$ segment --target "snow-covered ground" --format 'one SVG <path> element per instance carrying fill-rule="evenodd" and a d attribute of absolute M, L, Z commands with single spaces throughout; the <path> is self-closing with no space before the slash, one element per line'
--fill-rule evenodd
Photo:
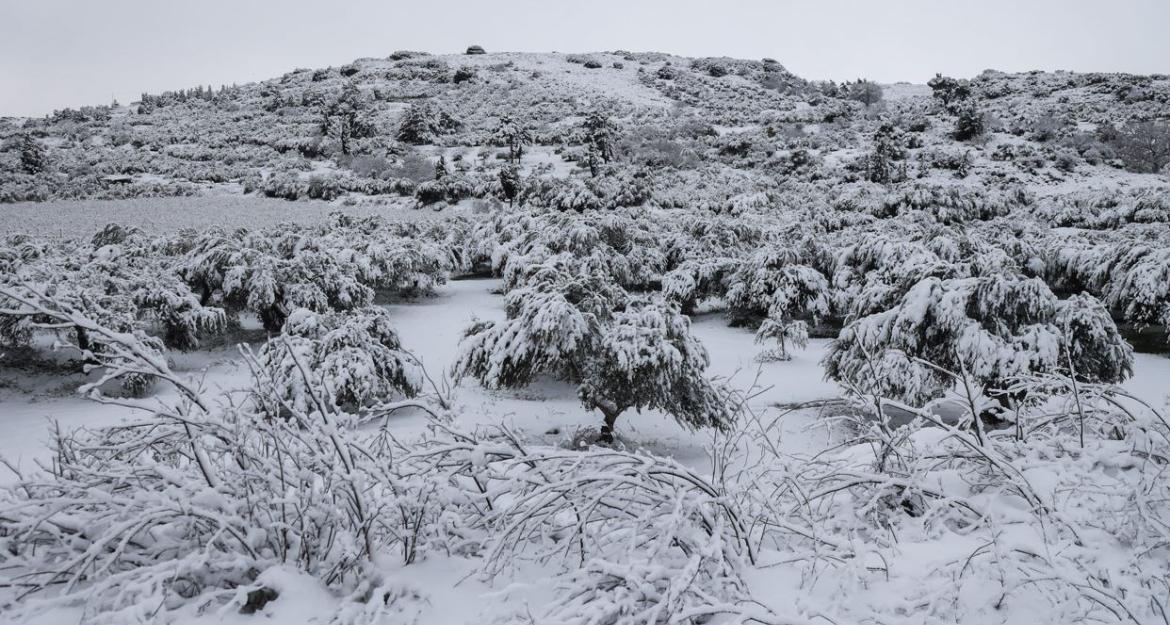
<path fill-rule="evenodd" d="M 775 405 L 836 397 L 839 391 L 834 383 L 824 380 L 818 363 L 828 342 L 814 338 L 807 350 L 797 353 L 790 362 L 756 363 L 753 357 L 760 351 L 750 331 L 727 327 L 720 315 L 707 315 L 695 322 L 694 330 L 710 351 L 712 375 L 729 378 L 733 386 L 746 389 L 754 382 L 769 389 L 757 396 L 752 405 L 761 412 Z M 498 280 L 459 280 L 442 287 L 437 296 L 388 305 L 405 348 L 421 360 L 433 378 L 445 375 L 455 358 L 463 330 L 473 319 L 503 320 L 503 298 L 493 292 L 499 285 Z M 533 439 L 549 442 L 567 441 L 578 429 L 594 429 L 600 424 L 600 415 L 583 410 L 571 385 L 548 379 L 520 390 L 488 391 L 469 378 L 453 389 L 456 411 L 465 425 L 506 423 Z M 108 425 L 125 417 L 124 408 L 97 404 L 74 393 L 66 393 L 59 382 L 55 385 L 36 384 L 32 395 L 10 387 L 0 391 L 0 406 L 5 434 L 0 440 L 0 455 L 22 469 L 31 469 L 36 461 L 46 459 L 51 422 L 67 428 Z M 685 430 L 671 417 L 655 412 L 629 413 L 620 419 L 617 432 L 629 443 L 701 468 L 708 464 L 704 447 L 711 433 Z M 175 355 L 175 369 L 200 380 L 210 390 L 243 388 L 248 373 L 232 346 Z M 788 445 L 807 446 L 817 440 L 802 431 L 814 422 L 814 412 L 795 414 L 787 423 Z M 396 431 L 407 432 L 426 423 L 421 415 L 394 416 Z M 156 396 L 163 400 L 175 397 L 173 389 L 159 388 Z M 3 376 L 9 378 L 23 374 L 9 371 Z M 5 473 L 0 480 L 11 481 L 12 475 Z"/>
<path fill-rule="evenodd" d="M 812 338 L 807 349 L 796 352 L 790 361 L 756 363 L 755 357 L 761 350 L 750 330 L 728 327 L 721 314 L 706 314 L 695 319 L 692 329 L 708 349 L 711 360 L 710 375 L 727 379 L 733 387 L 744 390 L 756 385 L 762 390 L 751 403 L 756 412 L 775 411 L 801 403 L 838 398 L 842 392 L 836 384 L 824 379 L 820 362 L 830 341 Z M 32 469 L 36 461 L 47 458 L 46 442 L 50 439 L 53 422 L 64 429 L 108 425 L 125 417 L 124 408 L 98 404 L 66 390 L 61 382 L 26 379 L 21 387 L 11 383 L 13 378 L 29 377 L 26 372 L 2 371 L 9 384 L 0 390 L 0 413 L 5 434 L 0 439 L 0 455 L 23 470 Z M 444 378 L 456 356 L 463 329 L 475 319 L 503 320 L 503 298 L 496 294 L 498 280 L 458 280 L 441 287 L 436 296 L 388 305 L 405 348 L 420 359 L 434 379 Z M 583 410 L 571 385 L 548 379 L 519 390 L 488 391 L 469 378 L 452 388 L 456 411 L 464 425 L 505 423 L 534 440 L 553 443 L 568 441 L 577 430 L 597 428 L 601 415 Z M 618 423 L 618 434 L 629 444 L 672 457 L 699 469 L 709 465 L 705 447 L 710 441 L 710 432 L 686 430 L 669 416 L 650 411 L 624 415 Z M 176 370 L 201 381 L 210 390 L 243 388 L 247 372 L 232 345 L 173 356 Z M 1170 400 L 1170 358 L 1149 354 L 1135 354 L 1135 375 L 1122 386 L 1137 396 L 1158 406 Z M 818 422 L 816 409 L 791 411 L 785 418 L 782 443 L 789 450 L 814 452 L 825 442 L 826 426 Z M 426 423 L 421 415 L 395 415 L 394 429 L 405 433 Z M 174 390 L 160 387 L 155 396 L 164 399 L 174 398 Z M 11 482 L 11 473 L 4 473 L 0 481 Z"/>
<path fill-rule="evenodd" d="M 414 607 L 419 623 L 454 625 L 484 622 L 493 615 L 515 614 L 517 605 L 542 606 L 553 593 L 553 575 L 531 562 L 513 576 L 515 583 L 495 585 L 473 574 L 478 563 L 459 557 L 428 556 L 426 561 L 407 567 L 387 563 L 385 579 L 419 591 L 426 599 Z M 720 314 L 699 316 L 692 327 L 711 353 L 711 373 L 744 390 L 755 385 L 763 389 L 751 402 L 754 412 L 773 416 L 788 408 L 778 406 L 838 397 L 841 391 L 835 384 L 824 380 L 819 362 L 829 342 L 818 338 L 790 361 L 759 364 L 753 359 L 760 349 L 749 330 L 728 327 Z M 503 423 L 533 441 L 564 444 L 578 429 L 598 427 L 600 415 L 583 411 L 571 386 L 548 379 L 517 391 L 486 391 L 469 378 L 453 388 L 454 412 L 464 427 Z M 463 330 L 473 319 L 503 320 L 503 298 L 494 292 L 500 286 L 497 280 L 464 280 L 447 283 L 435 297 L 388 304 L 405 348 L 413 352 L 437 381 L 444 375 L 456 355 Z M 0 413 L 5 435 L 0 438 L 0 454 L 21 470 L 31 470 L 36 461 L 47 461 L 48 422 L 55 422 L 65 429 L 108 424 L 123 418 L 124 409 L 93 403 L 77 395 L 62 394 L 60 387 L 25 379 L 24 391 L 9 384 L 0 397 Z M 702 473 L 712 466 L 707 450 L 712 433 L 686 430 L 670 417 L 654 413 L 629 413 L 618 422 L 618 435 L 626 445 L 672 457 Z M 266 571 L 261 581 L 280 592 L 282 598 L 263 609 L 264 621 L 291 625 L 325 622 L 336 612 L 338 599 L 323 591 L 316 581 L 291 569 Z M 240 389 L 247 373 L 230 346 L 175 356 L 175 369 L 201 379 L 208 388 Z M 814 409 L 796 409 L 783 418 L 780 442 L 785 451 L 813 455 L 826 447 L 832 430 Z M 772 608 L 784 611 L 799 605 L 800 581 L 787 569 L 754 569 L 748 582 L 760 597 L 776 597 Z M 1138 354 L 1135 376 L 1125 387 L 1147 400 L 1160 404 L 1165 398 L 1170 372 L 1170 358 Z M 192 607 L 181 618 L 184 623 L 256 624 L 256 617 L 238 614 L 234 609 L 197 613 Z M 399 437 L 422 431 L 426 421 L 419 414 L 394 415 L 390 428 Z M 79 611 L 52 612 L 32 622 L 49 625 L 79 622 Z M 912 555 L 928 566 L 932 556 L 925 554 Z M 892 595 L 913 594 L 891 585 Z M 168 398 L 174 391 L 159 389 L 158 397 Z M 971 546 L 950 544 L 959 551 Z M 953 557 L 953 549 L 938 558 Z"/>
<path fill-rule="evenodd" d="M 133 226 L 151 233 L 172 233 L 182 228 L 204 229 L 212 225 L 234 228 L 241 227 L 256 229 L 283 223 L 318 224 L 326 221 L 332 211 L 360 217 L 377 215 L 393 220 L 434 219 L 437 213 L 427 210 L 415 210 L 412 198 L 382 198 L 353 205 L 315 200 L 293 202 L 254 195 L 231 194 L 227 186 L 217 187 L 204 196 L 44 202 L 40 203 L 28 202 L 0 205 L 0 236 L 17 233 L 70 239 L 81 233 L 93 233 L 111 223 Z"/>

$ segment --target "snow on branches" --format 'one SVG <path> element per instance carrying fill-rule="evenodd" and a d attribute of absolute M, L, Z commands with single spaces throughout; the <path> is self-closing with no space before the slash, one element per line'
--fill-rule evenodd
<path fill-rule="evenodd" d="M 256 375 L 268 388 L 258 398 L 270 414 L 280 414 L 289 410 L 310 411 L 315 401 L 326 401 L 348 411 L 355 411 L 386 400 L 397 394 L 409 397 L 417 394 L 422 385 L 422 375 L 413 357 L 404 351 L 386 311 L 380 308 L 366 308 L 351 312 L 322 314 L 303 309 L 294 310 L 285 322 L 280 337 L 272 339 L 263 345 L 256 356 L 260 367 Z"/>
<path fill-rule="evenodd" d="M 507 297 L 507 320 L 496 323 L 480 323 L 469 328 L 460 356 L 453 368 L 455 377 L 472 376 L 490 388 L 513 388 L 526 385 L 538 375 L 550 375 L 578 384 L 578 394 L 585 408 L 598 410 L 604 415 L 603 438 L 610 440 L 617 417 L 630 408 L 663 410 L 690 427 L 729 427 L 733 417 L 728 395 L 704 376 L 709 357 L 701 343 L 690 334 L 689 320 L 674 307 L 658 299 L 628 296 L 623 289 L 594 274 L 574 274 L 547 267 L 534 274 L 524 286 L 512 290 Z"/>
<path fill-rule="evenodd" d="M 1100 304 L 1087 295 L 1061 303 L 1039 279 L 985 277 L 944 280 L 930 277 L 913 286 L 896 307 L 855 320 L 843 328 L 824 362 L 828 376 L 868 392 L 919 403 L 939 397 L 959 379 L 976 382 L 985 392 L 1001 396 L 1013 378 L 1036 373 L 1066 373 L 1091 382 L 1120 382 L 1132 372 L 1132 352 Z"/>

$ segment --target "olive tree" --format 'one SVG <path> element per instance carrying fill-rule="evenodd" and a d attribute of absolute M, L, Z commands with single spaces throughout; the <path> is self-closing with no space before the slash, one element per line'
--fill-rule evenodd
<path fill-rule="evenodd" d="M 690 333 L 690 320 L 675 307 L 655 298 L 629 296 L 619 287 L 600 277 L 547 270 L 507 295 L 507 320 L 475 324 L 467 331 L 461 354 L 454 367 L 455 377 L 473 376 L 488 388 L 522 388 L 539 375 L 549 375 L 577 384 L 579 399 L 586 408 L 602 412 L 601 442 L 612 442 L 616 419 L 630 409 L 651 409 L 665 411 L 686 427 L 729 427 L 734 415 L 727 392 L 704 376 L 710 359 L 703 345 Z"/>
<path fill-rule="evenodd" d="M 1133 363 L 1132 348 L 1125 342 L 1102 304 L 1087 294 L 1061 301 L 1037 278 L 991 276 L 952 279 L 926 278 L 911 288 L 894 308 L 856 319 L 844 327 L 824 360 L 827 375 L 860 391 L 915 403 L 938 399 L 958 381 L 1000 403 L 1010 405 L 1012 398 L 1009 388 L 1014 379 L 1033 374 L 1059 374 L 1084 382 L 1116 383 L 1131 376 Z"/>

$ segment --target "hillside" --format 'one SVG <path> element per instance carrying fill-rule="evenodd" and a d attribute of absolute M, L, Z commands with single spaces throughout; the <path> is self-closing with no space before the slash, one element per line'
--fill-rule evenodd
<path fill-rule="evenodd" d="M 1036 73 L 1013 75 L 987 72 L 964 84 L 969 104 L 988 131 L 960 142 L 952 136 L 957 116 L 923 88 L 886 87 L 890 96 L 876 102 L 868 84 L 840 85 L 802 80 L 772 60 L 693 59 L 655 53 L 429 55 L 401 52 L 384 59 L 360 59 L 344 67 L 296 71 L 261 83 L 145 96 L 139 104 L 60 111 L 43 119 L 5 121 L 0 128 L 0 201 L 178 195 L 212 192 L 250 192 L 291 199 L 411 195 L 433 175 L 429 161 L 444 153 L 453 167 L 467 175 L 467 196 L 480 196 L 500 163 L 501 149 L 486 149 L 501 118 L 507 116 L 531 135 L 525 173 L 538 177 L 580 174 L 584 150 L 578 127 L 586 115 L 600 111 L 615 123 L 614 147 L 624 175 L 638 177 L 649 203 L 664 206 L 722 205 L 782 192 L 787 185 L 803 182 L 837 185 L 867 178 L 865 159 L 882 124 L 893 126 L 897 179 L 986 188 L 1017 184 L 1058 194 L 1082 188 L 1162 187 L 1165 177 L 1129 175 L 1129 171 L 1153 171 L 1125 155 L 1111 129 L 1166 117 L 1170 104 L 1170 78 L 1108 74 Z M 42 152 L 42 164 L 22 165 L 22 140 L 30 136 Z M 401 132 L 409 113 L 416 128 L 407 136 Z"/>

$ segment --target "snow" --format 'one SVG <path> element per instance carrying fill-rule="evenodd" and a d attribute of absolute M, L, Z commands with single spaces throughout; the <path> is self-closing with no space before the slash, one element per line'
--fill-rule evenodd
<path fill-rule="evenodd" d="M 378 201 L 351 206 L 339 202 L 303 201 L 294 202 L 252 195 L 246 196 L 215 193 L 208 196 L 163 198 L 141 198 L 118 200 L 55 201 L 39 203 L 28 202 L 0 205 L 0 235 L 20 233 L 60 238 L 73 238 L 79 233 L 92 233 L 111 223 L 136 226 L 150 233 L 172 233 L 181 228 L 205 228 L 210 223 L 229 228 L 239 227 L 260 228 L 285 223 L 319 224 L 326 221 L 330 213 L 336 211 L 355 216 L 381 215 L 390 220 L 425 220 L 437 218 L 431 211 L 413 210 L 413 198 L 382 198 Z"/>
<path fill-rule="evenodd" d="M 254 242 L 278 238 L 318 261 L 288 278 L 270 271 L 284 253 L 266 249 L 261 263 L 228 261 L 224 293 L 240 286 L 274 329 L 305 334 L 295 348 L 303 361 L 333 345 L 320 368 L 365 400 L 381 361 L 370 359 L 368 326 L 318 336 L 310 326 L 335 313 L 300 313 L 295 307 L 341 308 L 345 319 L 384 318 L 409 357 L 403 377 L 450 400 L 442 406 L 463 438 L 431 439 L 446 423 L 430 419 L 424 401 L 398 401 L 386 416 L 359 423 L 348 414 L 236 422 L 292 444 L 313 465 L 286 489 L 280 464 L 281 486 L 259 501 L 308 504 L 350 550 L 354 512 L 319 494 L 351 482 L 353 453 L 336 436 L 366 437 L 384 429 L 405 446 L 365 454 L 369 466 L 397 468 L 426 442 L 449 446 L 464 474 L 424 464 L 422 483 L 445 492 L 434 506 L 397 496 L 375 499 L 383 509 L 417 504 L 441 530 L 416 563 L 379 551 L 357 575 L 392 601 L 340 596 L 294 565 L 266 568 L 257 582 L 281 594 L 253 617 L 236 613 L 245 591 L 228 604 L 186 605 L 171 615 L 180 624 L 417 622 L 443 624 L 532 621 L 531 613 L 568 625 L 635 613 L 659 598 L 686 607 L 697 578 L 715 595 L 742 580 L 759 604 L 728 606 L 710 623 L 745 622 L 750 610 L 770 611 L 757 622 L 1067 623 L 1107 614 L 1069 588 L 1091 588 L 1094 601 L 1144 600 L 1158 591 L 1142 577 L 1167 570 L 1159 508 L 1168 493 L 1159 469 L 1166 436 L 1139 406 L 1125 416 L 1102 405 L 1081 413 L 1082 394 L 1064 394 L 984 438 L 953 398 L 918 409 L 892 401 L 883 420 L 858 416 L 823 364 L 841 352 L 827 339 L 812 339 L 789 360 L 761 361 L 754 331 L 727 322 L 768 313 L 778 323 L 836 315 L 860 344 L 849 366 L 928 397 L 960 389 L 888 344 L 939 363 L 954 354 L 977 379 L 1061 372 L 1064 338 L 1049 314 L 1079 300 L 1047 291 L 1088 289 L 1107 303 L 1076 323 L 1097 325 L 1082 350 L 1127 370 L 1128 348 L 1112 359 L 1100 345 L 1119 346 L 1109 312 L 1140 325 L 1165 314 L 1165 204 L 1145 209 L 1143 218 L 1091 202 L 1117 200 L 1133 211 L 1133 194 L 1164 191 L 1167 178 L 1078 161 L 1059 169 L 1058 140 L 1037 140 L 1028 132 L 1038 107 L 1097 106 L 1081 129 L 1126 118 L 1106 90 L 1060 88 L 1063 76 L 1039 75 L 1041 87 L 983 101 L 1007 125 L 982 141 L 954 142 L 949 119 L 923 85 L 887 85 L 884 105 L 838 120 L 832 96 L 777 92 L 741 75 L 718 77 L 669 55 L 500 53 L 419 58 L 421 78 L 391 79 L 414 64 L 360 59 L 362 85 L 383 129 L 391 129 L 411 101 L 425 100 L 460 116 L 465 126 L 416 151 L 462 172 L 481 188 L 443 212 L 407 210 L 414 198 L 351 194 L 334 202 L 273 200 L 242 195 L 243 181 L 258 172 L 350 177 L 327 149 L 303 158 L 290 138 L 318 132 L 313 107 L 289 105 L 243 129 L 220 114 L 199 118 L 197 137 L 244 132 L 256 149 L 224 183 L 202 185 L 203 197 L 0 205 L 0 234 L 24 232 L 55 238 L 89 234 L 111 221 L 165 234 L 186 227 L 321 224 L 332 211 L 404 221 L 457 218 L 411 234 L 256 231 Z M 540 292 L 531 276 L 540 267 L 633 293 L 696 307 L 689 329 L 711 358 L 707 374 L 749 398 L 742 426 L 725 433 L 686 427 L 660 410 L 626 410 L 616 424 L 616 450 L 564 451 L 596 435 L 602 416 L 581 401 L 607 402 L 596 387 L 649 378 L 704 358 L 690 340 L 667 343 L 658 335 L 687 325 L 663 304 L 627 302 L 592 318 L 560 291 Z M 49 426 L 98 428 L 128 419 L 126 408 L 89 401 L 73 389 L 98 380 L 51 364 L 25 365 L 0 370 L 0 454 L 22 473 L 49 461 Z M 521 388 L 452 377 L 470 324 L 501 321 L 546 294 L 489 357 L 498 370 L 546 342 L 554 356 L 595 336 L 618 372 L 585 389 L 544 376 Z M 512 214 L 490 198 L 502 148 L 479 145 L 490 126 L 512 112 L 549 139 L 524 151 L 522 174 L 556 184 Z M 167 353 L 173 370 L 217 391 L 246 391 L 249 371 L 232 343 L 264 339 L 255 326 L 190 353 Z M 162 492 L 143 489 L 142 501 L 223 511 L 240 497 L 205 472 L 192 489 L 176 466 L 148 457 L 134 484 L 161 474 Z M 924 122 L 901 136 L 911 179 L 886 185 L 855 181 L 875 128 L 887 120 Z M 571 160 L 576 130 L 600 108 L 612 117 L 621 157 L 592 176 Z M 437 287 L 435 296 L 395 300 L 398 249 L 424 245 L 414 287 L 490 261 L 505 280 L 461 279 Z M 1136 353 L 1125 390 L 1159 408 L 1170 402 L 1170 357 Z M 139 179 L 160 183 L 201 176 L 205 167 L 155 161 L 126 147 L 118 158 L 103 141 L 94 158 L 133 159 Z M 590 558 L 555 557 L 586 533 L 572 496 L 593 510 L 642 505 L 653 513 L 601 519 Z M 317 77 L 298 71 L 262 87 L 304 102 L 304 90 L 335 90 L 347 74 L 330 70 Z M 646 139 L 662 135 L 688 157 L 646 168 L 645 189 L 632 181 Z M 542 537 L 514 548 L 534 558 L 487 562 L 483 552 L 528 529 Z M 457 484 L 481 478 L 502 508 L 478 517 L 459 507 L 479 495 Z M 534 457 L 480 434 L 501 426 L 518 435 L 552 471 L 533 480 Z M 170 151 L 215 167 L 230 154 L 186 137 Z M 136 266 L 131 246 L 95 244 L 83 262 Z M 156 110 L 150 140 L 207 108 Z M 631 199 L 620 211 L 540 212 L 548 207 L 583 208 L 603 195 Z M 404 475 L 367 471 L 360 486 L 381 497 Z M 37 241 L 14 237 L 0 263 L 38 257 Z M 445 72 L 471 66 L 479 74 L 459 84 L 421 71 L 432 60 Z M 1001 275 L 1021 284 L 980 301 L 971 292 Z M 234 454 L 225 475 L 244 476 L 250 447 L 223 445 Z M 29 622 L 78 622 L 92 615 L 59 609 Z M 730 539 L 742 511 L 759 543 Z M 1121 226 L 1056 228 L 1069 215 Z M 652 486 L 649 468 L 696 483 Z M 0 570 L 18 537 L 0 526 Z M 297 363 L 284 360 L 293 393 L 305 389 Z M 186 441 L 202 463 L 216 436 Z M 259 85 L 250 85 L 232 106 L 257 106 Z M 106 492 L 78 479 L 75 502 Z M 799 147 L 810 162 L 779 176 Z M 996 147 L 1024 148 L 1030 156 L 993 157 Z M 176 390 L 159 386 L 148 400 L 175 401 Z M 667 60 L 681 72 L 672 79 L 653 77 Z M 938 423 L 918 429 L 893 429 L 935 415 Z M 175 557 L 200 568 L 201 548 Z M 288 403 L 297 415 L 313 411 L 303 397 Z M 270 529 L 244 522 L 248 542 Z M 65 143 L 49 138 L 61 157 L 78 158 Z M 330 247 L 328 257 L 312 257 L 316 237 Z M 197 308 L 198 295 L 183 287 L 177 297 Z M 1138 263 L 1136 242 L 1159 251 Z M 64 553 L 90 539 L 68 533 Z M 625 488 L 644 489 L 636 497 L 607 499 Z M 238 558 L 243 539 L 215 557 Z M 57 519 L 72 531 L 83 512 Z M 476 538 L 464 541 L 462 522 L 475 526 Z M 1031 283 L 1044 297 L 1017 296 Z M 373 300 L 386 310 L 353 312 Z M 89 287 L 85 274 L 63 290 Z M 0 466 L 0 485 L 16 479 Z"/>

